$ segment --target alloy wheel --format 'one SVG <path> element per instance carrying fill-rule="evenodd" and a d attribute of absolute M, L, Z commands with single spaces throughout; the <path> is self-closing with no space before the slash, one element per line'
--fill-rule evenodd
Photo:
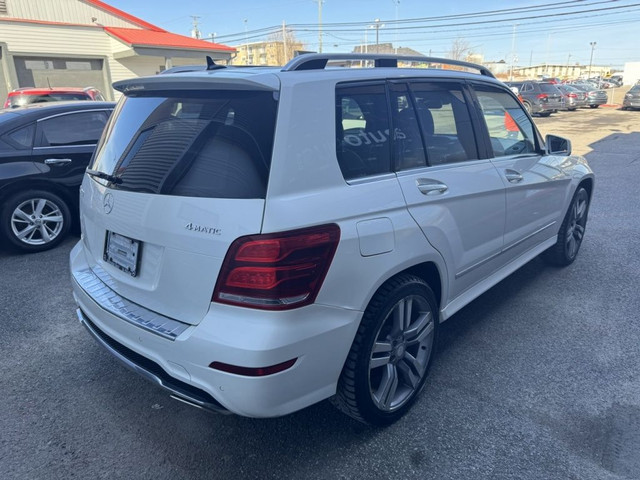
<path fill-rule="evenodd" d="M 411 399 L 422 384 L 422 380 L 426 373 L 434 340 L 434 318 L 428 302 L 423 296 L 412 295 L 403 298 L 392 308 L 382 324 L 374 343 L 369 363 L 369 382 L 371 399 L 381 411 L 391 412 L 401 407 Z"/>
<path fill-rule="evenodd" d="M 64 223 L 64 217 L 62 212 L 58 205 L 47 199 L 41 198 L 33 198 L 22 202 L 14 209 L 10 219 L 12 232 L 18 240 L 28 245 L 45 245 L 55 240 L 60 234 L 63 229 Z"/>
<path fill-rule="evenodd" d="M 568 225 L 565 238 L 565 244 L 567 256 L 572 259 L 576 256 L 584 236 L 587 218 L 588 196 L 586 190 L 581 190 L 578 194 L 572 206 Z"/>

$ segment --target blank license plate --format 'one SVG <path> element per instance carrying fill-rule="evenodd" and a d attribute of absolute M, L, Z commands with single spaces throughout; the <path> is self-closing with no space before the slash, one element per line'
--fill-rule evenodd
<path fill-rule="evenodd" d="M 134 277 L 137 275 L 137 270 L 141 242 L 113 232 L 107 231 L 105 249 L 103 257 L 105 261 L 115 266 L 121 270 L 128 273 Z"/>

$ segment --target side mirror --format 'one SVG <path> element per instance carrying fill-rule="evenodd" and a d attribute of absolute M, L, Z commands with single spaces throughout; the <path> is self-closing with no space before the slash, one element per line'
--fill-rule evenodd
<path fill-rule="evenodd" d="M 545 136 L 546 153 L 549 155 L 571 155 L 572 148 L 570 140 L 554 135 L 549 135 Z"/>

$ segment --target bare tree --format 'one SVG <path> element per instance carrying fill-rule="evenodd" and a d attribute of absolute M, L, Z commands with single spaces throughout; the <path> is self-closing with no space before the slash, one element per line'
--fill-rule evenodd
<path fill-rule="evenodd" d="M 458 37 L 452 44 L 447 54 L 450 59 L 455 60 L 462 60 L 466 59 L 471 52 L 471 47 L 469 43 L 464 38 Z"/>
<path fill-rule="evenodd" d="M 294 32 L 287 28 L 283 28 L 282 30 L 269 36 L 267 40 L 271 45 L 272 49 L 273 60 L 276 65 L 283 65 L 293 58 L 296 50 L 304 50 L 304 44 L 296 38 Z"/>

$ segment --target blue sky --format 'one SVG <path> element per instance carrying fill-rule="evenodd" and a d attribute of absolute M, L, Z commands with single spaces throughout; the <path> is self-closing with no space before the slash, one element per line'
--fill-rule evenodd
<path fill-rule="evenodd" d="M 322 48 L 326 52 L 346 52 L 363 43 L 375 43 L 375 28 L 366 28 L 380 18 L 379 41 L 412 48 L 424 54 L 444 57 L 458 37 L 475 52 L 484 55 L 485 60 L 509 60 L 514 50 L 519 65 L 550 63 L 588 64 L 591 51 L 590 42 L 596 42 L 593 59 L 594 64 L 621 66 L 627 61 L 640 61 L 637 30 L 640 25 L 640 1 L 627 0 L 537 1 L 453 0 L 436 2 L 420 0 L 323 0 L 322 18 L 325 29 Z M 297 38 L 304 42 L 308 50 L 317 50 L 318 3 L 313 0 L 238 0 L 231 2 L 196 0 L 105 0 L 110 4 L 170 31 L 188 35 L 192 27 L 191 15 L 200 15 L 199 28 L 205 37 L 215 32 L 217 41 L 232 46 L 244 42 L 245 28 L 251 42 L 265 39 L 264 33 L 253 31 L 283 24 L 308 24 L 295 30 Z M 503 13 L 495 15 L 490 19 L 507 21 L 481 24 L 482 18 L 460 18 L 443 20 L 438 24 L 415 23 L 393 24 L 394 20 L 456 15 L 514 8 L 508 16 Z M 337 26 L 329 24 L 363 21 L 362 25 Z M 521 10 L 535 6 L 543 7 L 534 11 Z M 396 29 L 397 26 L 421 28 Z"/>

